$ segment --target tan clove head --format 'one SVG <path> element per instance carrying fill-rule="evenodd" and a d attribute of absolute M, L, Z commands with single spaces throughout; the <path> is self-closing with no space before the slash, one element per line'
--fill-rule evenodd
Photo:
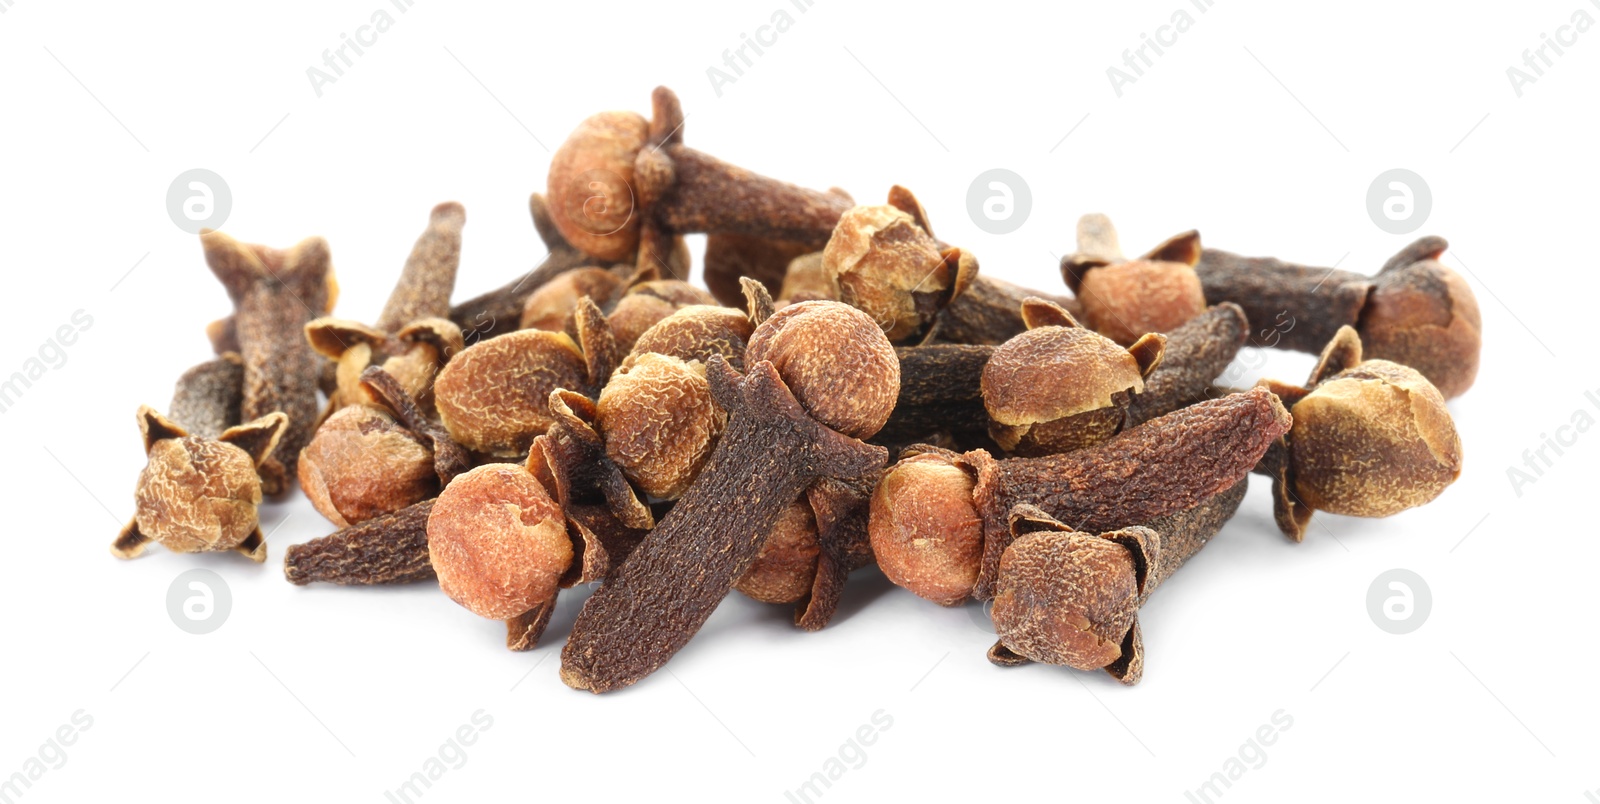
<path fill-rule="evenodd" d="M 937 241 L 909 214 L 891 205 L 852 207 L 842 215 L 823 253 L 823 269 L 838 299 L 867 313 L 884 331 L 892 342 L 902 340 L 924 330 L 948 298 L 957 281 L 957 264 L 946 261 Z"/>
<path fill-rule="evenodd" d="M 334 413 L 321 425 L 301 455 L 297 470 L 300 483 L 315 509 L 341 528 L 401 509 L 439 494 L 440 485 L 432 450 L 388 413 L 366 405 L 350 405 Z"/>
<path fill-rule="evenodd" d="M 584 267 L 563 272 L 530 294 L 525 302 L 520 323 L 520 329 L 536 329 L 575 334 L 574 322 L 578 300 L 582 297 L 590 298 L 598 305 L 605 306 L 622 291 L 625 279 L 613 272 L 602 268 Z"/>
<path fill-rule="evenodd" d="M 612 111 L 596 114 L 582 121 L 553 155 L 549 172 L 547 196 L 552 219 L 563 237 L 576 248 L 605 262 L 631 262 L 640 242 L 640 200 L 634 195 L 634 167 L 636 158 L 648 140 L 650 124 L 641 114 L 624 111 Z"/>
<path fill-rule="evenodd" d="M 630 365 L 646 353 L 667 355 L 686 361 L 707 362 L 712 354 L 720 354 L 737 370 L 743 370 L 746 344 L 753 332 L 754 327 L 748 314 L 735 308 L 705 305 L 691 305 L 678 310 L 646 330 L 635 342 L 631 353 L 624 365 Z"/>
<path fill-rule="evenodd" d="M 1171 331 L 1205 310 L 1207 302 L 1195 267 L 1201 254 L 1199 233 L 1191 231 L 1174 236 L 1137 259 L 1125 260 L 1117 250 L 1115 230 L 1103 215 L 1089 215 L 1079 225 L 1079 252 L 1061 260 L 1062 276 L 1081 303 L 1086 325 L 1123 345 L 1131 344 L 1146 333 L 1163 333 Z"/>
<path fill-rule="evenodd" d="M 883 331 L 864 312 L 840 302 L 808 301 L 784 307 L 755 329 L 746 348 L 746 366 L 769 360 L 795 397 L 812 417 L 843 434 L 864 440 L 879 431 L 887 421 L 898 396 L 900 375 L 898 358 Z"/>
<path fill-rule="evenodd" d="M 1124 643 L 1136 624 L 1140 581 L 1135 555 L 1122 543 L 1082 532 L 1046 530 L 1023 535 L 1010 545 L 1002 556 L 992 616 L 1001 644 L 1017 655 L 1036 661 L 1069 666 L 1081 670 L 1101 669 L 1124 658 Z"/>
<path fill-rule="evenodd" d="M 479 342 L 463 350 L 441 370 L 434 384 L 435 406 L 451 438 L 470 450 L 506 458 L 525 454 L 535 437 L 543 433 L 554 420 L 548 406 L 549 394 L 560 387 L 591 394 L 592 389 L 584 353 L 567 334 L 535 330 L 521 330 Z"/>
<path fill-rule="evenodd" d="M 650 496 L 666 501 L 679 498 L 699 473 L 726 424 L 727 414 L 713 403 L 704 365 L 661 354 L 648 353 L 636 356 L 630 364 L 619 369 L 603 389 L 597 403 L 597 426 L 604 438 L 606 452 L 628 479 Z"/>
<path fill-rule="evenodd" d="M 780 604 L 797 602 L 812 592 L 820 551 L 815 515 L 809 503 L 803 498 L 790 503 L 779 516 L 766 538 L 756 559 L 734 587 L 747 596 L 764 603 Z"/>
<path fill-rule="evenodd" d="M 1447 399 L 1464 393 L 1474 382 L 1479 364 L 1482 322 L 1479 307 L 1471 288 L 1460 275 L 1432 258 L 1382 272 L 1376 277 L 1358 328 L 1366 352 L 1370 357 L 1386 359 L 1415 369 L 1431 381 Z"/>
<path fill-rule="evenodd" d="M 683 308 L 698 305 L 715 305 L 717 301 L 707 292 L 681 280 L 652 280 L 633 285 L 618 302 L 607 317 L 619 347 L 624 352 L 631 351 L 639 338 L 653 326 Z"/>
<path fill-rule="evenodd" d="M 482 617 L 500 620 L 517 618 L 551 601 L 575 555 L 560 506 L 524 467 L 514 464 L 487 464 L 457 477 L 439 496 L 427 521 L 429 557 L 444 592 L 454 601 Z"/>
<path fill-rule="evenodd" d="M 921 597 L 948 606 L 958 605 L 970 595 L 979 573 L 983 546 L 983 525 L 973 500 L 974 478 L 943 453 L 924 453 L 901 460 L 884 475 L 872 497 L 868 527 L 871 543 L 880 568 L 891 581 Z"/>

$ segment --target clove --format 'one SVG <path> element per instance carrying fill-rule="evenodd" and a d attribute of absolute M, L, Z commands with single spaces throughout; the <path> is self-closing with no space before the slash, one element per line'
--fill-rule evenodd
<path fill-rule="evenodd" d="M 1429 236 L 1417 240 L 1397 253 L 1372 278 L 1341 270 L 1301 266 L 1271 258 L 1249 258 L 1207 248 L 1196 267 L 1209 302 L 1232 301 L 1239 304 L 1253 323 L 1275 322 L 1271 345 L 1315 354 L 1333 339 L 1341 326 L 1353 326 L 1372 357 L 1415 368 L 1447 398 L 1458 396 L 1471 387 L 1478 370 L 1482 323 L 1476 298 L 1464 279 L 1437 260 L 1449 244 L 1442 238 Z"/>
<path fill-rule="evenodd" d="M 1205 310 L 1207 300 L 1194 269 L 1201 252 L 1199 234 L 1191 230 L 1168 239 L 1135 261 L 1123 258 L 1115 229 L 1106 215 L 1083 215 L 1078 224 L 1078 252 L 1061 259 L 1061 274 L 1082 305 L 1084 319 L 1091 328 L 1122 344 L 1131 344 L 1146 333 L 1167 333 Z"/>
<path fill-rule="evenodd" d="M 303 544 L 292 545 L 286 550 L 284 571 L 289 582 L 298 585 L 321 582 L 343 585 L 384 585 L 410 583 L 436 578 L 428 553 L 426 524 L 436 501 L 427 499 L 396 511 L 380 515 Z"/>

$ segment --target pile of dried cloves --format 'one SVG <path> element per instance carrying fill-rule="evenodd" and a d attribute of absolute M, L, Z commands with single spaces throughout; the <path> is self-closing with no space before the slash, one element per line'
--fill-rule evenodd
<path fill-rule="evenodd" d="M 1279 527 L 1298 542 L 1315 510 L 1378 518 L 1434 500 L 1461 472 L 1461 445 L 1444 400 L 1467 390 L 1476 375 L 1482 322 L 1470 288 L 1437 260 L 1446 243 L 1430 236 L 1406 248 L 1372 277 L 1204 249 L 1196 232 L 1182 233 L 1130 260 L 1105 216 L 1084 216 L 1055 295 L 983 277 L 972 252 L 941 242 L 912 192 L 894 186 L 883 205 L 857 205 L 843 190 L 810 191 L 732 166 L 684 144 L 684 115 L 673 92 L 657 88 L 651 116 L 609 111 L 584 120 L 553 157 L 546 194 L 531 197 L 531 214 L 550 256 L 500 289 L 451 305 L 466 212 L 453 202 L 435 207 L 380 317 L 370 324 L 330 317 L 337 294 L 328 244 L 315 237 L 285 250 L 241 243 L 217 231 L 200 235 L 206 261 L 234 303 L 234 313 L 207 328 L 216 356 L 181 376 L 167 416 L 143 406 L 138 417 L 149 461 L 136 486 L 137 513 L 112 545 L 117 557 L 135 558 L 152 539 L 175 552 L 234 550 L 266 560 L 256 506 L 296 483 L 338 531 L 286 550 L 288 581 L 365 585 L 436 581 L 447 596 L 480 616 L 506 622 L 508 648 L 525 651 L 539 642 L 562 588 L 594 583 L 562 652 L 562 680 L 597 693 L 632 685 L 669 661 L 733 589 L 764 603 L 792 605 L 799 629 L 826 627 L 852 572 L 875 563 L 893 583 L 943 606 L 993 600 L 994 664 L 1058 663 L 1136 683 L 1144 665 L 1137 607 L 1236 513 L 1252 472 L 1270 476 Z M 1321 354 L 1305 387 L 1268 381 L 1244 391 L 1216 385 L 1258 324 L 1295 320 L 1271 345 Z M 689 284 L 684 234 L 706 233 L 705 290 Z"/>

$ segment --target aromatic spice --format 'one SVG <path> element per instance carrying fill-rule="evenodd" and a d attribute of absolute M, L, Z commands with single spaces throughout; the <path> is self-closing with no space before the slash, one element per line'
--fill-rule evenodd
<path fill-rule="evenodd" d="M 703 364 L 654 353 L 646 353 L 630 359 L 630 363 L 619 369 L 599 395 L 597 407 L 597 428 L 604 437 L 607 453 L 629 480 L 654 499 L 676 500 L 697 476 L 725 426 L 726 414 L 714 404 Z"/>
<path fill-rule="evenodd" d="M 607 319 L 615 336 L 620 352 L 630 352 L 644 332 L 674 313 L 687 307 L 714 305 L 716 301 L 705 291 L 679 280 L 649 280 L 632 285 L 610 312 Z"/>
<path fill-rule="evenodd" d="M 779 515 L 749 568 L 734 586 L 740 592 L 760 602 L 776 604 L 785 604 L 800 601 L 810 593 L 815 579 L 820 552 L 816 521 L 809 502 L 802 497 L 789 504 Z"/>
<path fill-rule="evenodd" d="M 813 596 L 824 598 L 800 612 L 801 627 L 812 627 L 831 616 L 842 574 L 849 570 L 847 540 L 861 541 L 861 531 L 852 514 L 866 490 L 847 481 L 875 473 L 887 457 L 883 449 L 865 445 L 850 436 L 870 436 L 887 417 L 898 383 L 898 368 L 884 333 L 861 312 L 835 302 L 809 302 L 788 307 L 762 322 L 753 335 L 745 358 L 750 372 L 741 379 L 718 355 L 711 358 L 707 373 L 714 399 L 730 415 L 727 428 L 703 471 L 666 518 L 647 536 L 620 571 L 586 603 L 563 654 L 563 680 L 571 686 L 601 692 L 630 684 L 655 670 L 690 639 L 718 603 L 751 566 L 784 510 L 805 491 L 818 523 L 820 556 Z M 843 385 L 825 369 L 833 361 L 864 368 Z M 745 284 L 759 298 L 758 284 Z"/>
<path fill-rule="evenodd" d="M 323 424 L 302 454 L 298 472 L 301 485 L 314 507 L 336 525 L 345 527 L 382 514 L 391 513 L 437 495 L 454 477 L 470 468 L 467 455 L 443 430 L 425 417 L 396 379 L 378 367 L 370 367 L 363 373 L 362 387 L 370 403 L 347 406 L 336 413 Z"/>
<path fill-rule="evenodd" d="M 1135 260 L 1126 260 L 1121 253 L 1114 227 L 1105 215 L 1085 215 L 1078 223 L 1078 252 L 1061 259 L 1062 276 L 1083 305 L 1083 316 L 1090 327 L 1122 344 L 1130 344 L 1147 333 L 1168 333 L 1205 309 L 1207 300 L 1194 269 L 1201 252 L 1198 232 L 1190 231 L 1174 236 Z"/>
<path fill-rule="evenodd" d="M 465 347 L 460 329 L 453 322 L 439 318 L 418 319 L 392 334 L 348 320 L 325 317 L 307 323 L 304 336 L 317 352 L 334 361 L 334 389 L 329 395 L 327 413 L 331 414 L 350 404 L 359 404 L 366 398 L 360 387 L 361 378 L 368 367 L 377 364 L 397 380 L 425 411 L 433 412 L 433 384 L 442 366 Z"/>
<path fill-rule="evenodd" d="M 561 387 L 587 394 L 595 393 L 609 375 L 616 362 L 616 345 L 603 317 L 590 299 L 580 299 L 578 316 L 579 342 L 562 333 L 528 329 L 480 342 L 465 349 L 445 366 L 434 383 L 438 412 L 451 437 L 469 450 L 502 457 L 524 455 L 534 438 L 548 429 L 553 420 L 548 408 L 549 393 Z"/>
<path fill-rule="evenodd" d="M 1351 327 L 1343 327 L 1325 349 L 1305 388 L 1268 381 L 1262 383 L 1280 396 L 1294 415 L 1294 426 L 1268 453 L 1259 470 L 1273 477 L 1276 516 L 1280 529 L 1294 541 L 1302 541 L 1313 510 L 1353 516 L 1384 517 L 1432 501 L 1459 476 L 1462 465 L 1462 445 L 1442 395 L 1417 370 L 1384 360 L 1363 360 L 1362 340 Z"/>
<path fill-rule="evenodd" d="M 286 492 L 300 451 L 310 439 L 318 420 L 317 397 L 318 358 L 301 332 L 308 321 L 331 310 L 337 294 L 327 242 L 313 237 L 285 250 L 243 244 L 220 232 L 207 230 L 200 233 L 206 261 L 234 303 L 237 341 L 245 369 L 241 419 L 252 420 L 280 411 L 289 419 L 277 452 L 258 465 L 264 494 Z"/>
<path fill-rule="evenodd" d="M 630 112 L 605 112 L 586 119 L 553 155 L 548 184 L 554 222 L 569 243 L 603 261 L 635 260 L 640 267 L 655 265 L 672 236 L 687 233 L 735 233 L 782 240 L 825 241 L 843 211 L 851 205 L 847 198 L 829 193 L 807 190 L 740 169 L 682 144 L 684 116 L 676 94 L 663 86 L 654 90 L 652 120 Z"/>
<path fill-rule="evenodd" d="M 1018 455 L 1045 455 L 1077 449 L 1103 441 L 1120 430 L 1132 396 L 1144 390 L 1144 380 L 1161 361 L 1166 338 L 1155 334 L 1145 335 L 1126 349 L 1107 338 L 1083 328 L 1067 311 L 1042 299 L 1031 298 L 1023 302 L 1022 315 L 1029 329 L 996 348 L 983 370 L 981 385 L 985 407 L 993 422 L 988 431 L 1001 448 Z"/>
<path fill-rule="evenodd" d="M 1078 531 L 1032 506 L 1020 506 L 1012 512 L 1013 529 L 1022 533 L 1003 554 L 992 613 L 999 640 L 989 653 L 992 662 L 1009 667 L 1029 660 L 1066 665 L 1081 670 L 1103 669 L 1123 684 L 1135 685 L 1142 676 L 1144 651 L 1137 612 L 1153 591 L 1209 542 L 1241 504 L 1248 482 L 1244 479 L 1194 507 L 1138 526 L 1095 535 Z"/>
<path fill-rule="evenodd" d="M 730 233 L 715 233 L 707 236 L 702 275 L 707 288 L 719 303 L 732 306 L 742 303 L 743 296 L 740 279 L 750 278 L 763 284 L 769 294 L 783 298 L 782 289 L 792 260 L 819 252 L 829 242 L 827 237 L 812 241 L 776 240 L 768 238 Z M 850 198 L 835 187 L 829 191 L 849 202 Z"/>
<path fill-rule="evenodd" d="M 287 417 L 279 411 L 225 431 L 214 439 L 191 435 L 182 427 L 147 406 L 141 406 L 138 417 L 148 462 L 135 487 L 136 514 L 117 536 L 111 553 L 126 560 L 139 556 L 147 543 L 154 540 L 173 552 L 237 551 L 258 562 L 265 561 L 266 547 L 259 525 L 257 508 L 263 496 L 258 469 L 278 445 L 287 425 Z"/>
<path fill-rule="evenodd" d="M 1063 308 L 1076 318 L 1081 315 L 1082 309 L 1078 300 L 1070 297 L 1053 295 L 989 277 L 979 276 L 940 313 L 936 335 L 938 340 L 951 343 L 982 345 L 998 345 L 1025 331 L 1027 327 L 1021 315 L 1022 304 L 1029 297 L 1042 298 Z"/>
<path fill-rule="evenodd" d="M 1255 325 L 1274 325 L 1272 346 L 1315 353 L 1332 340 L 1340 326 L 1354 326 L 1371 356 L 1416 368 L 1449 399 L 1463 393 L 1471 386 L 1478 370 L 1482 323 L 1475 296 L 1463 278 L 1437 260 L 1448 245 L 1442 237 L 1424 237 L 1402 249 L 1372 278 L 1345 271 L 1301 266 L 1270 258 L 1247 258 L 1207 248 L 1196 268 L 1210 302 L 1231 301 L 1238 303 Z"/>
<path fill-rule="evenodd" d="M 298 585 L 321 582 L 343 585 L 390 585 L 433 579 L 435 575 L 429 557 L 426 526 L 435 502 L 429 499 L 390 513 L 380 515 L 303 544 L 291 545 L 285 555 L 285 574 L 290 583 Z"/>
<path fill-rule="evenodd" d="M 570 270 L 560 274 L 529 295 L 521 314 L 520 328 L 545 330 L 576 335 L 575 314 L 579 297 L 587 297 L 603 309 L 610 306 L 626 287 L 626 279 L 615 272 L 599 268 L 585 267 Z"/>
<path fill-rule="evenodd" d="M 1146 376 L 1143 391 L 1135 396 L 1127 409 L 1124 427 L 1131 427 L 1207 398 L 1215 380 L 1225 372 L 1245 342 L 1250 326 L 1241 309 L 1232 303 L 1223 302 L 1208 309 L 1166 335 L 1165 346 L 1160 363 Z"/>
<path fill-rule="evenodd" d="M 702 305 L 692 305 L 680 309 L 649 328 L 635 341 L 632 351 L 622 366 L 627 367 L 644 354 L 656 354 L 674 357 L 684 361 L 698 361 L 704 364 L 713 354 L 722 355 L 735 370 L 743 370 L 746 343 L 755 329 L 750 314 L 733 308 Z"/>

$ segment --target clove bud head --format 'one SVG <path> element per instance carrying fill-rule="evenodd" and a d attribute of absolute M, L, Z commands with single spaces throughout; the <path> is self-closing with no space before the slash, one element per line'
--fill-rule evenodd
<path fill-rule="evenodd" d="M 1430 380 L 1447 399 L 1457 396 L 1469 389 L 1477 374 L 1481 344 L 1482 319 L 1475 296 L 1461 275 L 1431 258 L 1378 273 L 1360 320 L 1359 333 L 1367 355 L 1412 367 Z"/>
<path fill-rule="evenodd" d="M 1045 530 L 1026 534 L 1013 542 L 1002 556 L 992 616 L 1001 644 L 1019 656 L 1041 662 L 1065 665 L 1081 670 L 1096 670 L 1110 665 L 1123 657 L 1123 645 L 1134 626 L 1138 607 L 1139 587 L 1138 569 L 1130 549 L 1119 542 L 1081 532 Z"/>
<path fill-rule="evenodd" d="M 1164 346 L 1163 335 L 1144 335 L 1130 350 L 1107 337 L 1080 326 L 1065 310 L 1043 299 L 1029 298 L 1023 304 L 1023 318 L 1030 328 L 997 347 L 982 371 L 980 384 L 986 409 L 991 420 L 990 435 L 1003 449 L 1022 457 L 1055 454 L 1096 444 L 1114 435 L 1123 425 L 1124 413 L 1134 394 L 1144 391 L 1144 377 L 1158 365 Z"/>
<path fill-rule="evenodd" d="M 524 305 L 520 321 L 520 329 L 536 329 L 549 331 L 575 333 L 575 317 L 579 298 L 587 297 L 603 307 L 622 291 L 625 280 L 612 271 L 593 267 L 582 267 L 569 270 L 558 275 L 529 295 Z"/>
<path fill-rule="evenodd" d="M 956 265 L 947 264 L 936 240 L 908 213 L 889 205 L 852 207 L 841 216 L 823 253 L 823 268 L 838 299 L 868 314 L 884 331 L 891 341 L 904 340 L 930 324 L 956 279 Z"/>
<path fill-rule="evenodd" d="M 633 194 L 635 160 L 648 138 L 649 122 L 639 114 L 626 111 L 608 111 L 584 119 L 553 155 L 548 176 L 548 197 L 552 219 L 563 237 L 574 247 L 604 262 L 631 262 L 640 241 L 640 222 L 634 219 L 641 202 Z"/>
<path fill-rule="evenodd" d="M 779 516 L 755 560 L 734 587 L 740 592 L 760 602 L 776 604 L 795 603 L 812 592 L 820 551 L 815 515 L 807 501 L 803 497 L 789 504 Z"/>
<path fill-rule="evenodd" d="M 865 313 L 845 303 L 819 300 L 793 304 L 777 312 L 754 330 L 747 347 L 745 362 L 748 367 L 769 360 L 791 392 L 813 418 L 839 432 L 857 439 L 867 439 L 882 429 L 894 407 L 899 392 L 900 370 L 898 358 L 883 330 Z"/>
<path fill-rule="evenodd" d="M 555 419 L 548 409 L 549 394 L 560 387 L 591 393 L 584 353 L 568 334 L 536 330 L 521 330 L 478 342 L 462 351 L 441 370 L 434 384 L 435 403 L 440 418 L 452 439 L 468 449 L 495 456 L 510 457 L 525 454 L 533 439 L 547 430 Z"/>
<path fill-rule="evenodd" d="M 869 538 L 878 563 L 885 575 L 894 583 L 926 599 L 948 606 L 959 605 L 970 596 L 978 577 L 983 549 L 983 526 L 973 499 L 974 479 L 945 454 L 929 452 L 902 459 L 884 475 L 871 498 L 868 528 Z"/>
<path fill-rule="evenodd" d="M 1325 380 L 1292 407 L 1294 423 L 1288 435 L 1292 475 L 1298 499 L 1311 509 L 1352 516 L 1383 517 L 1432 501 L 1459 476 L 1462 466 L 1461 442 L 1440 392 L 1415 369 L 1384 360 L 1366 360 Z"/>
<path fill-rule="evenodd" d="M 431 449 L 388 413 L 366 405 L 344 406 L 322 424 L 301 454 L 297 470 L 300 484 L 316 510 L 342 529 L 438 495 L 440 485 Z"/>
<path fill-rule="evenodd" d="M 623 366 L 632 365 L 642 354 L 653 353 L 675 357 L 685 362 L 696 361 L 707 363 L 713 354 L 722 355 L 735 370 L 743 371 L 746 344 L 753 332 L 753 325 L 748 314 L 734 308 L 706 305 L 691 305 L 680 309 L 653 325 L 638 338 Z"/>
<path fill-rule="evenodd" d="M 428 555 L 444 592 L 454 601 L 482 617 L 504 621 L 519 617 L 554 599 L 562 576 L 572 563 L 574 552 L 561 507 L 527 469 L 517 464 L 486 464 L 457 477 L 440 494 L 427 521 Z"/>
<path fill-rule="evenodd" d="M 607 317 L 619 347 L 624 352 L 631 351 L 640 337 L 653 326 L 680 310 L 693 305 L 716 305 L 716 300 L 707 292 L 681 280 L 651 280 L 634 286 L 620 299 Z"/>
<path fill-rule="evenodd" d="M 677 500 L 698 475 L 726 424 L 727 414 L 713 402 L 704 364 L 661 354 L 647 353 L 633 357 L 631 364 L 617 370 L 597 400 L 597 425 L 605 440 L 605 451 L 626 477 L 647 494 L 661 500 Z"/>

